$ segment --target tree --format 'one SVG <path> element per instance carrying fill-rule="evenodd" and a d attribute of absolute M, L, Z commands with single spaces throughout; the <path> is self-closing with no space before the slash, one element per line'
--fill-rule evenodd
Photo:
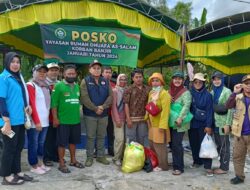
<path fill-rule="evenodd" d="M 203 9 L 200 20 L 196 17 L 193 19 L 192 24 L 192 28 L 195 28 L 205 25 L 207 21 L 206 16 L 207 18 L 207 10 L 208 9 L 204 8 Z"/>
<path fill-rule="evenodd" d="M 175 6 L 171 11 L 171 14 L 172 18 L 173 18 L 179 22 L 186 25 L 188 29 L 191 25 L 191 14 L 192 6 L 192 2 L 185 3 L 183 2 L 178 2 Z"/>

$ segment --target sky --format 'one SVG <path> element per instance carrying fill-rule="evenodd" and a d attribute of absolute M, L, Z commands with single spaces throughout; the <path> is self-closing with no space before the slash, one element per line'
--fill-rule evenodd
<path fill-rule="evenodd" d="M 233 0 L 167 0 L 167 4 L 169 8 L 173 8 L 176 4 L 178 1 L 187 2 L 192 2 L 192 8 L 193 6 L 192 13 L 192 18 L 198 17 L 196 18 L 200 19 L 202 12 L 202 11 L 204 7 L 208 10 L 207 17 L 207 22 L 210 22 L 217 19 L 236 14 L 238 13 L 250 11 L 250 0 L 242 0 L 249 2 L 249 4 L 235 1 Z"/>

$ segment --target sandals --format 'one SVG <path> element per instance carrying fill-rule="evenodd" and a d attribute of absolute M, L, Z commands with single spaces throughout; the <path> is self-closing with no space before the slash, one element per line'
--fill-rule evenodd
<path fill-rule="evenodd" d="M 159 172 L 162 171 L 162 168 L 158 167 L 156 167 L 152 170 L 155 172 Z"/>
<path fill-rule="evenodd" d="M 7 181 L 5 177 L 4 176 L 2 183 L 2 185 L 20 185 L 24 184 L 24 180 L 22 180 L 18 178 L 14 177 L 11 181 Z"/>
<path fill-rule="evenodd" d="M 70 163 L 69 165 L 73 167 L 79 168 L 80 169 L 84 168 L 84 165 L 79 162 L 74 162 L 76 163 Z"/>
<path fill-rule="evenodd" d="M 179 170 L 175 170 L 171 173 L 174 175 L 181 175 L 183 172 Z"/>
<path fill-rule="evenodd" d="M 214 169 L 213 173 L 219 175 L 223 174 L 227 174 L 228 172 L 219 168 L 215 169 Z"/>
<path fill-rule="evenodd" d="M 58 169 L 60 171 L 63 173 L 71 173 L 71 171 L 66 167 L 68 166 L 63 165 L 65 166 L 59 166 Z"/>
<path fill-rule="evenodd" d="M 22 175 L 24 176 L 15 175 L 15 178 L 25 181 L 33 181 L 34 178 L 30 176 L 29 176 L 26 174 Z"/>
<path fill-rule="evenodd" d="M 45 161 L 44 165 L 47 166 L 51 167 L 51 166 L 55 165 L 53 163 L 53 161 L 48 160 L 46 161 Z"/>

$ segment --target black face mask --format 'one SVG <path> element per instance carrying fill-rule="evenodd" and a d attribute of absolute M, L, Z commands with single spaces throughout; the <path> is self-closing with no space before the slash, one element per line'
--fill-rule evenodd
<path fill-rule="evenodd" d="M 77 82 L 76 81 L 77 78 L 75 77 L 65 77 L 66 82 L 71 83 Z"/>

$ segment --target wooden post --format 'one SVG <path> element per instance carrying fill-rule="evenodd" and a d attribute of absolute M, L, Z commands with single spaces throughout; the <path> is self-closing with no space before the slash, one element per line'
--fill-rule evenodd
<path fill-rule="evenodd" d="M 180 68 L 182 72 L 183 74 L 184 72 L 184 68 L 185 58 L 185 54 L 186 40 L 186 25 L 183 25 L 182 32 L 182 38 L 181 43 L 182 41 L 181 50 L 180 64 Z"/>

